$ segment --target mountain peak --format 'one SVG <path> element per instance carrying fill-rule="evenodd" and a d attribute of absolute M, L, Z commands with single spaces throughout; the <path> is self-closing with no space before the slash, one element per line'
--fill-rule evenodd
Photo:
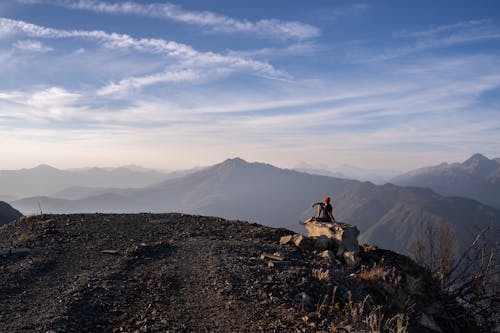
<path fill-rule="evenodd" d="M 476 153 L 467 160 L 462 164 L 465 168 L 469 170 L 473 170 L 478 173 L 486 176 L 493 171 L 498 168 L 498 164 L 495 160 L 491 160 L 486 157 L 482 154 Z"/>
<path fill-rule="evenodd" d="M 464 164 L 468 165 L 482 163 L 486 163 L 490 161 L 488 158 L 483 155 L 479 153 L 475 153 L 468 159 L 462 164 Z"/>
<path fill-rule="evenodd" d="M 59 171 L 58 169 L 46 164 L 41 164 L 33 168 L 33 170 L 44 171 Z"/>
<path fill-rule="evenodd" d="M 240 157 L 236 157 L 234 158 L 230 158 L 225 161 L 225 162 L 232 163 L 249 163 L 247 162 L 241 158 Z"/>
<path fill-rule="evenodd" d="M 227 159 L 220 164 L 219 166 L 225 166 L 223 167 L 229 166 L 233 167 L 242 166 L 250 163 L 238 157 L 234 157 L 236 158 L 231 158 Z"/>

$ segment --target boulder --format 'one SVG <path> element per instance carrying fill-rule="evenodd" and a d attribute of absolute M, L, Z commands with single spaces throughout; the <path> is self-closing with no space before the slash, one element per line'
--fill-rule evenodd
<path fill-rule="evenodd" d="M 305 224 L 305 227 L 308 232 L 308 236 L 312 237 L 316 237 L 325 236 L 332 239 L 337 240 L 343 247 L 344 251 L 353 252 L 357 255 L 359 253 L 360 247 L 357 238 L 359 234 L 357 227 L 349 224 L 341 223 L 328 223 L 322 222 L 312 221 Z"/>

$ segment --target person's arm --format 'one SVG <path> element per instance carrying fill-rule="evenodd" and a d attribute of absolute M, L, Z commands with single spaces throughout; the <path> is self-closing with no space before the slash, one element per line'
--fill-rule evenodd
<path fill-rule="evenodd" d="M 324 203 L 321 202 L 316 203 L 312 204 L 312 208 L 313 208 L 318 205 L 322 205 Z"/>
<path fill-rule="evenodd" d="M 334 217 L 333 214 L 333 212 L 328 211 L 328 214 L 333 222 L 337 223 L 337 222 Z"/>

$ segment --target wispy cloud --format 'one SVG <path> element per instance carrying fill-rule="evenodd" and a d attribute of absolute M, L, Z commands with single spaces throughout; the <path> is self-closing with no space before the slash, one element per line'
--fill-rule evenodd
<path fill-rule="evenodd" d="M 402 57 L 416 53 L 429 50 L 449 47 L 457 45 L 500 39 L 500 28 L 496 27 L 490 20 L 473 20 L 460 22 L 453 24 L 437 26 L 421 30 L 403 30 L 393 34 L 393 44 L 385 47 L 383 50 L 377 50 L 378 46 L 370 49 L 362 48 L 350 53 L 348 62 L 355 63 L 359 63 L 380 62 Z"/>
<path fill-rule="evenodd" d="M 141 77 L 123 78 L 119 83 L 113 83 L 102 89 L 100 93 L 114 93 L 133 88 L 140 88 L 157 83 L 178 82 L 186 82 L 217 75 L 222 73 L 229 74 L 235 72 L 245 72 L 269 78 L 290 78 L 287 73 L 276 69 L 268 63 L 234 55 L 225 55 L 212 52 L 200 52 L 188 45 L 162 39 L 147 38 L 137 39 L 125 34 L 109 33 L 98 30 L 64 30 L 45 27 L 21 21 L 4 18 L 0 18 L 0 31 L 4 34 L 23 34 L 31 37 L 57 39 L 68 38 L 81 38 L 93 40 L 110 49 L 129 49 L 145 53 L 156 54 L 168 57 L 173 60 L 166 71 Z"/>
<path fill-rule="evenodd" d="M 39 41 L 33 40 L 22 40 L 15 42 L 13 46 L 17 49 L 29 52 L 40 53 L 44 53 L 49 52 L 53 50 L 54 49 L 50 47 L 43 44 Z"/>
<path fill-rule="evenodd" d="M 144 87 L 161 83 L 174 83 L 199 81 L 204 75 L 199 71 L 189 69 L 184 70 L 179 70 L 169 71 L 141 77 L 131 77 L 120 80 L 118 83 L 112 83 L 98 90 L 97 94 L 101 95 L 118 94 L 126 92 L 133 89 L 139 89 Z"/>
<path fill-rule="evenodd" d="M 3 130 L 5 139 L 19 146 L 22 140 L 53 140 L 54 149 L 77 147 L 82 156 L 91 156 L 101 149 L 97 143 L 106 147 L 114 158 L 120 158 L 118 153 L 127 147 L 127 156 L 142 157 L 151 153 L 151 159 L 141 159 L 144 163 L 158 166 L 153 157 L 159 147 L 173 147 L 164 155 L 173 159 L 180 154 L 205 157 L 214 162 L 240 151 L 246 154 L 256 153 L 255 158 L 261 160 L 267 155 L 270 162 L 295 163 L 293 156 L 308 156 L 314 161 L 333 155 L 332 160 L 350 154 L 377 159 L 409 157 L 394 167 L 411 168 L 436 152 L 443 159 L 462 150 L 466 153 L 477 150 L 486 151 L 500 139 L 497 129 L 500 125 L 498 117 L 484 117 L 488 110 L 475 105 L 478 95 L 500 85 L 500 73 L 490 70 L 499 68 L 497 59 L 468 57 L 455 60 L 453 70 L 436 73 L 436 77 L 397 68 L 398 81 L 393 81 L 390 73 L 384 72 L 384 78 L 375 77 L 365 81 L 330 82 L 329 89 L 304 94 L 302 87 L 287 94 L 275 92 L 279 98 L 267 97 L 265 101 L 250 98 L 247 94 L 233 92 L 232 99 L 227 98 L 229 94 L 209 88 L 202 99 L 196 93 L 182 97 L 148 99 L 141 95 L 133 104 L 110 111 L 100 102 L 96 108 L 86 101 L 95 99 L 106 101 L 107 97 L 70 91 L 60 87 L 49 87 L 29 92 L 1 92 L 0 99 L 12 103 L 7 107 L 0 107 L 0 117 L 16 117 L 27 128 L 18 133 Z M 430 59 L 427 66 L 438 68 L 440 63 L 448 63 L 451 59 Z M 424 147 L 421 152 L 406 152 L 409 145 Z M 54 141 L 61 136 L 66 137 L 63 145 Z M 195 159 L 184 161 L 188 164 L 200 161 Z M 319 149 L 318 142 L 329 142 Z M 61 128 L 50 130 L 64 121 Z M 75 155 L 76 161 L 82 158 Z"/>
<path fill-rule="evenodd" d="M 129 1 L 123 2 L 109 2 L 90 0 L 19 0 L 20 2 L 29 3 L 47 3 L 73 9 L 94 11 L 99 13 L 118 14 L 126 14 L 165 19 L 171 21 L 194 25 L 210 29 L 208 31 L 232 34 L 237 33 L 241 33 L 259 37 L 281 39 L 285 40 L 290 39 L 303 40 L 318 37 L 321 33 L 319 28 L 311 25 L 296 21 L 286 21 L 275 19 L 265 19 L 256 21 L 240 20 L 216 13 L 208 11 L 191 11 L 183 9 L 182 7 L 168 2 L 151 4 L 143 4 Z"/>
<path fill-rule="evenodd" d="M 491 24 L 490 20 L 482 19 L 484 20 L 476 20 L 464 21 L 452 24 L 436 26 L 427 29 L 419 30 L 402 30 L 394 33 L 394 37 L 409 38 L 416 38 L 434 36 L 450 32 L 454 33 L 458 31 L 465 31 L 475 30 L 477 33 L 477 30 L 484 30 Z"/>
<path fill-rule="evenodd" d="M 335 21 L 341 18 L 345 18 L 350 19 L 358 17 L 361 14 L 365 12 L 371 8 L 370 4 L 364 3 L 354 3 L 328 10 L 323 10 L 320 12 L 316 12 L 317 16 L 320 20 Z"/>
<path fill-rule="evenodd" d="M 54 121 L 66 121 L 83 116 L 82 111 L 86 108 L 81 105 L 82 101 L 82 95 L 78 93 L 68 91 L 61 87 L 51 87 L 29 92 L 15 91 L 0 93 L 0 106 L 4 106 L 0 110 L 0 116 L 10 116 L 27 123 L 50 123 Z"/>

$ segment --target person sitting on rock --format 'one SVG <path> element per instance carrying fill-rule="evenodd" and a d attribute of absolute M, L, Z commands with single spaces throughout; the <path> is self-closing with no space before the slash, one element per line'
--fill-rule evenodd
<path fill-rule="evenodd" d="M 312 217 L 305 222 L 308 222 L 314 221 L 323 222 L 332 222 L 337 223 L 333 215 L 333 211 L 332 207 L 330 203 L 331 200 L 330 197 L 326 196 L 323 202 L 314 203 L 312 206 L 313 209 L 316 205 L 317 207 L 317 215 L 316 217 Z"/>

